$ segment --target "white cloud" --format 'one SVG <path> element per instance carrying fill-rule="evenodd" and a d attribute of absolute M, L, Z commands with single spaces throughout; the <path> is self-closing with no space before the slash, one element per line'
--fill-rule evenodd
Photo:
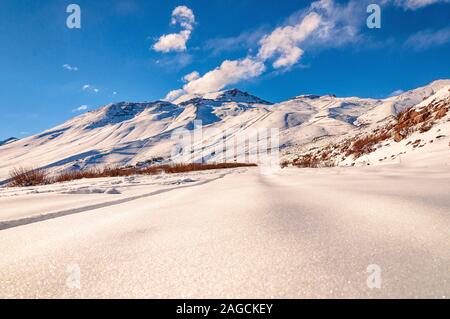
<path fill-rule="evenodd" d="M 265 61 L 276 56 L 276 59 L 273 64 L 273 68 L 288 67 L 297 63 L 304 52 L 298 45 L 303 41 L 315 30 L 319 27 L 322 18 L 314 12 L 311 12 L 299 23 L 295 25 L 291 25 L 277 28 L 270 34 L 263 37 L 259 43 L 261 46 L 258 53 L 258 58 Z"/>
<path fill-rule="evenodd" d="M 186 44 L 189 39 L 191 34 L 191 30 L 184 30 L 179 33 L 175 33 L 161 36 L 158 41 L 154 44 L 153 49 L 156 51 L 167 53 L 173 51 L 179 52 L 187 50 Z"/>
<path fill-rule="evenodd" d="M 427 30 L 421 31 L 409 37 L 405 43 L 405 48 L 412 49 L 418 51 L 422 51 L 430 48 L 450 43 L 450 27 L 449 27 L 438 30 Z"/>
<path fill-rule="evenodd" d="M 302 10 L 291 16 L 284 25 L 274 29 L 271 33 L 263 36 L 258 43 L 260 47 L 256 56 L 250 55 L 244 58 L 236 60 L 226 60 L 218 67 L 200 77 L 197 73 L 193 78 L 184 85 L 182 90 L 176 90 L 169 93 L 166 98 L 180 95 L 184 93 L 195 94 L 202 94 L 220 90 L 231 84 L 259 76 L 266 71 L 266 62 L 273 61 L 272 66 L 276 69 L 287 69 L 299 62 L 304 52 L 304 44 L 307 48 L 318 47 L 326 48 L 340 46 L 351 42 L 358 38 L 359 30 L 365 19 L 365 8 L 359 1 L 353 0 L 344 5 L 336 3 L 332 0 L 321 0 L 312 3 L 307 9 Z M 357 10 L 361 11 L 362 15 L 356 15 Z"/>
<path fill-rule="evenodd" d="M 192 72 L 184 76 L 183 79 L 186 82 L 190 82 L 195 80 L 199 78 L 200 76 L 199 72 L 195 71 Z"/>
<path fill-rule="evenodd" d="M 242 80 L 248 79 L 259 76 L 264 72 L 266 68 L 263 62 L 257 60 L 251 57 L 247 57 L 240 60 L 224 60 L 220 66 L 213 70 L 208 72 L 201 77 L 200 78 L 198 72 L 193 72 L 184 78 L 192 76 L 192 80 L 190 81 L 180 89 L 171 91 L 166 95 L 165 100 L 172 101 L 185 94 L 203 94 L 220 90 L 228 85 L 236 83 Z"/>
<path fill-rule="evenodd" d="M 85 91 L 89 91 L 97 93 L 100 91 L 99 89 L 89 84 L 85 84 L 84 86 L 83 84 L 82 90 Z"/>
<path fill-rule="evenodd" d="M 72 112 L 79 112 L 84 111 L 88 109 L 88 106 L 86 105 L 83 105 L 79 106 L 79 107 L 72 110 Z"/>
<path fill-rule="evenodd" d="M 392 0 L 387 0 L 384 2 L 393 2 L 396 6 L 404 8 L 406 10 L 415 10 L 431 5 L 438 3 L 449 3 L 450 1 L 450 0 Z"/>
<path fill-rule="evenodd" d="M 311 3 L 310 12 L 316 12 L 321 18 L 320 25 L 310 37 L 304 41 L 303 45 L 305 49 L 322 49 L 335 48 L 360 41 L 361 39 L 360 31 L 362 27 L 366 27 L 366 19 L 367 15 L 366 11 L 367 5 L 373 2 L 372 0 L 351 0 L 344 4 L 330 0 L 322 0 Z"/>
<path fill-rule="evenodd" d="M 178 33 L 173 33 L 165 35 L 160 36 L 158 40 L 153 46 L 153 50 L 160 52 L 168 53 L 173 51 L 178 52 L 186 51 L 187 49 L 186 43 L 190 39 L 192 30 L 195 23 L 195 17 L 192 10 L 185 6 L 179 6 L 174 9 L 172 13 L 171 24 L 175 25 L 178 24 L 181 26 L 182 30 Z"/>
<path fill-rule="evenodd" d="M 79 70 L 78 67 L 69 65 L 70 64 L 65 64 L 61 66 L 63 67 L 63 68 L 70 71 L 77 71 Z"/>
<path fill-rule="evenodd" d="M 183 88 L 184 92 L 191 94 L 202 94 L 220 90 L 228 85 L 259 76 L 266 71 L 265 61 L 269 59 L 276 58 L 273 64 L 274 68 L 288 67 L 293 65 L 298 62 L 304 51 L 297 46 L 319 27 L 321 19 L 318 14 L 311 12 L 304 17 L 296 24 L 283 27 L 277 28 L 270 34 L 263 37 L 260 42 L 260 48 L 257 57 L 248 56 L 245 58 L 237 60 L 226 60 L 218 67 L 200 77 L 197 76 L 186 84 Z"/>
<path fill-rule="evenodd" d="M 239 60 L 224 60 L 220 66 L 213 70 L 208 72 L 201 77 L 194 80 L 186 84 L 183 88 L 185 92 L 192 94 L 201 94 L 220 90 L 229 84 L 233 84 L 243 80 L 252 78 L 260 75 L 266 70 L 264 63 L 250 57 Z"/>
<path fill-rule="evenodd" d="M 195 23 L 195 17 L 192 10 L 186 6 L 178 6 L 174 10 L 173 9 L 171 22 L 173 25 L 180 24 L 181 27 L 188 30 L 192 30 L 193 26 Z"/>
<path fill-rule="evenodd" d="M 179 90 L 174 90 L 169 92 L 164 99 L 165 101 L 169 101 L 171 102 L 175 100 L 179 97 L 185 94 L 186 92 L 182 89 L 177 89 Z"/>

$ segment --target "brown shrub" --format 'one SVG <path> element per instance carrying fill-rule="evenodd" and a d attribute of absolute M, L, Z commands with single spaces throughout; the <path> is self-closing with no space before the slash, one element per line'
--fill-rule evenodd
<path fill-rule="evenodd" d="M 393 121 L 381 128 L 376 128 L 369 134 L 361 137 L 360 135 L 345 139 L 338 144 L 330 144 L 315 153 L 304 154 L 292 162 L 293 165 L 303 167 L 321 167 L 335 164 L 332 158 L 342 155 L 341 159 L 351 156 L 357 158 L 362 155 L 370 153 L 376 150 L 376 145 L 391 138 L 396 142 L 402 141 L 412 133 L 416 131 L 423 133 L 429 131 L 435 123 L 434 121 L 443 118 L 449 111 L 449 100 L 436 103 L 434 101 L 419 109 L 415 108 L 408 108 L 398 113 Z M 407 146 L 411 144 L 414 148 L 419 146 L 420 140 L 413 142 L 408 142 Z"/>
<path fill-rule="evenodd" d="M 53 182 L 57 183 L 62 182 L 64 182 L 86 178 L 92 178 L 99 177 L 100 174 L 101 176 L 102 170 L 98 168 L 93 168 L 88 170 L 72 171 L 68 171 L 60 173 L 54 177 Z"/>
<path fill-rule="evenodd" d="M 437 120 L 443 118 L 446 114 L 448 112 L 448 108 L 444 107 L 442 107 L 438 109 L 435 115 L 435 119 Z"/>
<path fill-rule="evenodd" d="M 380 133 L 368 135 L 363 137 L 356 140 L 347 151 L 346 156 L 353 155 L 357 158 L 364 154 L 372 153 L 375 149 L 374 146 L 388 139 L 392 136 L 386 131 Z"/>
<path fill-rule="evenodd" d="M 60 173 L 54 177 L 53 182 L 57 183 L 60 182 L 65 182 L 69 181 L 82 179 L 87 178 L 94 178 L 113 177 L 128 176 L 140 174 L 147 174 L 148 169 L 140 169 L 133 167 L 126 167 L 124 168 L 112 166 L 107 166 L 103 168 L 92 168 L 85 170 L 64 172 Z"/>
<path fill-rule="evenodd" d="M 307 154 L 300 157 L 293 162 L 293 166 L 294 165 L 298 167 L 311 168 L 315 168 L 319 167 L 320 163 L 320 160 L 313 155 L 311 154 Z"/>
<path fill-rule="evenodd" d="M 137 175 L 151 175 L 163 172 L 168 173 L 181 173 L 195 171 L 219 169 L 243 167 L 250 167 L 257 166 L 256 164 L 238 163 L 214 163 L 210 164 L 194 163 L 188 164 L 164 165 L 145 167 L 147 168 L 126 167 L 124 168 L 111 166 L 107 166 L 103 168 L 93 168 L 85 170 L 75 171 L 68 171 L 60 173 L 50 179 L 43 169 L 14 169 L 11 173 L 11 181 L 9 185 L 15 187 L 32 186 L 72 181 L 87 178 L 94 178 L 113 177 Z"/>
<path fill-rule="evenodd" d="M 288 167 L 291 163 L 288 161 L 284 161 L 280 163 L 280 167 L 283 168 L 284 168 Z"/>
<path fill-rule="evenodd" d="M 167 173 L 180 173 L 193 171 L 197 171 L 217 169 L 221 169 L 241 167 L 247 167 L 256 166 L 256 164 L 238 163 L 213 163 L 209 164 L 197 163 L 188 163 L 190 164 L 185 164 L 167 165 L 159 166 L 159 169 Z"/>
<path fill-rule="evenodd" d="M 396 117 L 397 122 L 403 121 L 407 119 L 409 117 L 408 115 L 411 110 L 411 108 L 407 108 L 397 114 Z"/>
<path fill-rule="evenodd" d="M 394 135 L 394 141 L 398 143 L 399 142 L 403 140 L 406 137 L 398 132 L 395 132 Z"/>
<path fill-rule="evenodd" d="M 432 128 L 433 124 L 434 123 L 427 122 L 429 123 L 425 123 L 419 128 L 419 132 L 421 133 L 424 133 L 428 131 Z"/>
<path fill-rule="evenodd" d="M 134 167 L 127 167 L 123 168 L 115 166 L 107 166 L 102 170 L 98 177 L 113 177 L 128 176 L 135 175 L 140 173 L 140 170 Z"/>
<path fill-rule="evenodd" d="M 13 187 L 24 187 L 41 185 L 50 183 L 50 179 L 49 179 L 47 174 L 44 169 L 22 168 L 14 168 L 10 173 L 10 181 L 8 186 Z"/>
<path fill-rule="evenodd" d="M 424 122 L 429 118 L 431 113 L 426 111 L 420 113 L 415 116 L 414 117 L 412 121 L 415 124 L 419 124 Z"/>

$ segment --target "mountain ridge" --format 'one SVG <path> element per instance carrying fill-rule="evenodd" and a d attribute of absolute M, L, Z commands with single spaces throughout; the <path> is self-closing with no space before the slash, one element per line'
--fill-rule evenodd
<path fill-rule="evenodd" d="M 337 97 L 333 95 L 302 95 L 277 103 L 271 103 L 249 93 L 235 89 L 206 94 L 201 96 L 188 96 L 172 103 L 167 101 L 111 103 L 73 118 L 68 121 L 46 131 L 0 147 L 0 177 L 5 177 L 12 167 L 19 165 L 42 167 L 52 170 L 81 169 L 101 165 L 132 165 L 156 157 L 162 157 L 168 160 L 175 143 L 170 137 L 178 129 L 192 130 L 199 121 L 207 128 L 211 127 L 220 131 L 234 130 L 244 134 L 252 134 L 252 131 L 263 128 L 278 128 L 280 132 L 280 143 L 283 156 L 291 149 L 301 149 L 305 145 L 313 145 L 318 141 L 336 138 L 367 129 L 373 129 L 391 119 L 404 109 L 415 106 L 444 87 L 450 87 L 450 80 L 439 80 L 422 87 L 408 91 L 396 96 L 383 99 L 377 99 L 353 97 Z M 204 150 L 213 150 L 222 139 L 212 137 L 194 149 L 192 155 L 197 160 L 202 160 Z M 210 161 L 218 160 L 213 157 L 207 157 Z"/>
<path fill-rule="evenodd" d="M 12 143 L 19 140 L 19 139 L 15 137 L 11 137 L 9 138 L 8 138 L 4 140 L 0 141 L 0 146 Z"/>

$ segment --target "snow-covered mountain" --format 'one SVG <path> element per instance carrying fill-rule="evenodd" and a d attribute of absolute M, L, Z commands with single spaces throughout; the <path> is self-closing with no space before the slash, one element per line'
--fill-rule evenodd
<path fill-rule="evenodd" d="M 158 157 L 168 159 L 176 141 L 170 138 L 176 129 L 192 130 L 199 120 L 205 128 L 213 128 L 221 131 L 234 130 L 227 138 L 232 138 L 234 134 L 252 134 L 251 131 L 260 128 L 278 128 L 280 132 L 280 144 L 284 155 L 289 156 L 294 151 L 330 138 L 336 138 L 381 125 L 406 108 L 415 106 L 436 93 L 450 86 L 450 80 L 441 80 L 387 99 L 371 99 L 367 98 L 306 95 L 301 95 L 280 103 L 273 104 L 250 94 L 236 89 L 201 95 L 185 95 L 172 102 L 159 101 L 146 103 L 134 103 L 124 102 L 109 104 L 101 108 L 76 117 L 58 126 L 33 136 L 0 146 L 0 177 L 5 178 L 14 166 L 35 167 L 42 167 L 55 170 L 70 169 L 80 169 L 96 165 L 114 164 L 123 166 L 132 165 Z M 201 157 L 205 149 L 214 149 L 218 143 L 223 142 L 223 136 L 211 135 L 192 151 L 194 157 Z"/>
<path fill-rule="evenodd" d="M 266 104 L 268 105 L 273 104 L 267 101 L 261 99 L 255 96 L 237 89 L 230 90 L 222 91 L 212 93 L 202 94 L 187 94 L 183 95 L 176 99 L 173 103 L 178 105 L 196 100 L 202 100 L 209 101 L 215 103 L 219 103 L 234 102 L 238 103 L 259 104 Z"/>
<path fill-rule="evenodd" d="M 369 111 L 357 119 L 358 127 L 342 135 L 328 136 L 316 142 L 298 145 L 287 150 L 284 154 L 284 165 L 291 164 L 304 167 L 347 166 L 396 164 L 407 161 L 417 166 L 442 165 L 450 165 L 450 85 L 444 81 L 438 81 L 427 87 L 407 92 L 401 95 L 386 100 L 374 109 Z"/>
<path fill-rule="evenodd" d="M 18 138 L 13 137 L 9 137 L 11 138 L 8 138 L 2 141 L 0 141 L 0 146 L 12 143 L 18 140 Z"/>

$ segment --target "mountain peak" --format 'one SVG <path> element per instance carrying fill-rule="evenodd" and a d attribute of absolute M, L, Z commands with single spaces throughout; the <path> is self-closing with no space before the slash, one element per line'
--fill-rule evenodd
<path fill-rule="evenodd" d="M 322 98 L 336 98 L 336 95 L 334 94 L 319 95 L 313 94 L 304 94 L 302 95 L 297 96 L 293 99 L 307 99 L 314 100 Z"/>
<path fill-rule="evenodd" d="M 234 97 L 241 96 L 253 96 L 247 92 L 239 90 L 240 89 L 235 88 L 227 90 L 223 91 L 222 90 L 222 95 L 225 96 L 230 96 Z"/>
<path fill-rule="evenodd" d="M 173 102 L 175 104 L 185 104 L 201 100 L 205 100 L 223 103 L 226 102 L 249 103 L 250 104 L 265 104 L 269 105 L 273 103 L 271 103 L 247 92 L 234 88 L 232 89 L 215 92 L 208 93 L 204 94 L 187 94 L 180 97 Z"/>
<path fill-rule="evenodd" d="M 247 92 L 239 90 L 240 89 L 234 88 L 229 90 L 221 91 L 216 99 L 217 100 L 235 102 L 255 103 L 262 104 L 273 104 L 271 103 L 251 94 Z"/>

